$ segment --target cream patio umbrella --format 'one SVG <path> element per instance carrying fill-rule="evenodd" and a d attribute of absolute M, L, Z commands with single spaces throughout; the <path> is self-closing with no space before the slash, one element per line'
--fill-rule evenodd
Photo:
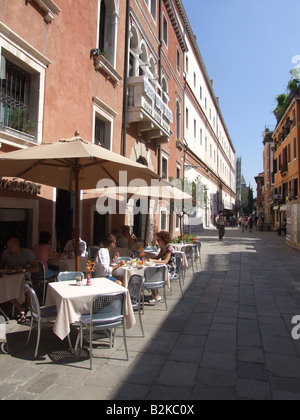
<path fill-rule="evenodd" d="M 135 196 L 139 198 L 149 198 L 155 200 L 159 199 L 164 200 L 192 200 L 192 196 L 184 191 L 169 183 L 162 181 L 152 180 L 151 185 L 147 186 L 135 186 L 127 185 L 129 186 L 104 187 L 93 189 L 84 192 L 91 194 L 97 194 L 97 195 L 121 201 L 123 201 L 127 198 L 129 199 Z"/>
<path fill-rule="evenodd" d="M 150 200 L 156 201 L 161 200 L 169 203 L 172 201 L 176 202 L 179 208 L 183 208 L 185 204 L 193 205 L 193 198 L 190 194 L 175 186 L 177 181 L 177 185 L 182 183 L 179 180 L 174 180 L 175 185 L 171 184 L 164 180 L 152 179 L 151 184 L 147 186 L 139 185 L 131 186 L 133 185 L 114 187 L 101 187 L 91 190 L 85 192 L 90 194 L 94 194 L 98 195 L 98 198 L 103 200 L 102 205 L 108 199 L 127 203 L 131 198 L 140 199 L 148 198 L 148 211 L 150 207 Z M 149 221 L 149 213 L 147 210 L 146 216 L 145 233 L 145 237 L 147 236 Z M 103 212 L 108 211 L 104 207 Z"/>
<path fill-rule="evenodd" d="M 89 142 L 78 136 L 68 139 L 63 139 L 57 142 L 34 147 L 0 155 L 0 176 L 19 178 L 70 191 L 75 192 L 75 231 L 79 234 L 79 216 L 80 190 L 94 189 L 100 179 L 109 179 L 113 181 L 116 186 L 125 185 L 135 179 L 142 179 L 151 185 L 151 179 L 159 179 L 159 176 L 150 170 L 145 166 Z M 79 270 L 79 243 L 77 243 L 76 250 L 76 269 Z"/>

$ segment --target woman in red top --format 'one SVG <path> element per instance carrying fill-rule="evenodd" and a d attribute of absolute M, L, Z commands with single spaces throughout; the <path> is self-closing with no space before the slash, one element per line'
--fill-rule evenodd
<path fill-rule="evenodd" d="M 39 244 L 38 244 L 34 247 L 33 251 L 38 261 L 40 261 L 44 264 L 46 272 L 46 279 L 49 279 L 58 275 L 59 271 L 57 270 L 49 269 L 48 264 L 49 259 L 57 264 L 59 260 L 49 244 L 51 238 L 51 234 L 47 232 L 42 232 L 41 231 L 40 236 Z"/>

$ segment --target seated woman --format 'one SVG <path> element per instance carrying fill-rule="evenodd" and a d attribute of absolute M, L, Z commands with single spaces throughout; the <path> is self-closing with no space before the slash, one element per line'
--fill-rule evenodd
<path fill-rule="evenodd" d="M 169 232 L 165 231 L 160 231 L 162 232 L 157 233 L 157 241 L 160 247 L 161 247 L 161 251 L 158 256 L 154 259 L 150 259 L 149 262 L 154 262 L 158 264 L 167 265 L 169 274 L 170 277 L 176 273 L 176 260 L 175 251 L 171 244 L 170 245 L 171 240 L 171 236 Z M 161 300 L 158 289 L 155 292 L 157 301 Z"/>
<path fill-rule="evenodd" d="M 50 269 L 48 266 L 48 261 L 50 260 L 56 263 L 58 263 L 59 260 L 49 244 L 49 243 L 51 239 L 51 234 L 47 232 L 41 232 L 40 235 L 39 243 L 34 247 L 33 251 L 38 261 L 40 261 L 44 264 L 46 273 L 46 279 L 50 279 L 58 275 L 59 271 L 57 270 Z"/>
<path fill-rule="evenodd" d="M 112 281 L 120 285 L 123 285 L 123 279 L 113 277 L 113 272 L 117 269 L 124 265 L 124 261 L 120 261 L 119 263 L 112 267 L 111 264 L 115 262 L 119 258 L 119 254 L 116 253 L 113 260 L 110 259 L 110 251 L 115 248 L 116 244 L 116 236 L 110 235 L 106 238 L 105 245 L 106 247 L 99 250 L 96 256 L 95 261 L 96 265 L 95 270 L 95 278 L 103 277 L 107 278 Z"/>

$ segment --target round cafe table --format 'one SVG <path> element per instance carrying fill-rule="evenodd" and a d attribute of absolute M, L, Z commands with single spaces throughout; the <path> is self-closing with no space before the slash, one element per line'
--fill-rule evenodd
<path fill-rule="evenodd" d="M 116 277 L 123 277 L 123 285 L 126 289 L 128 286 L 128 284 L 131 276 L 135 274 L 139 275 L 144 277 L 145 271 L 148 268 L 145 264 L 144 266 L 136 267 L 125 266 L 117 269 L 113 272 L 113 276 Z M 165 267 L 165 281 L 168 287 L 169 290 L 170 288 L 170 283 L 168 269 L 166 265 Z"/>

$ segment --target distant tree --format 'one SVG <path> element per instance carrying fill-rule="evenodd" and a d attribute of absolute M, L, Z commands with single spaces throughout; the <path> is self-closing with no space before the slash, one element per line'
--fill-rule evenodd
<path fill-rule="evenodd" d="M 248 199 L 248 205 L 249 213 L 253 213 L 254 209 L 254 192 L 252 188 L 250 186 L 249 190 Z"/>
<path fill-rule="evenodd" d="M 246 200 L 244 201 L 244 205 L 242 208 L 243 213 L 248 214 L 254 213 L 253 212 L 255 208 L 254 203 L 254 193 L 253 188 L 250 187 L 252 186 L 249 186 L 248 191 L 248 196 Z M 245 200 L 246 195 L 245 193 L 244 198 Z"/>

